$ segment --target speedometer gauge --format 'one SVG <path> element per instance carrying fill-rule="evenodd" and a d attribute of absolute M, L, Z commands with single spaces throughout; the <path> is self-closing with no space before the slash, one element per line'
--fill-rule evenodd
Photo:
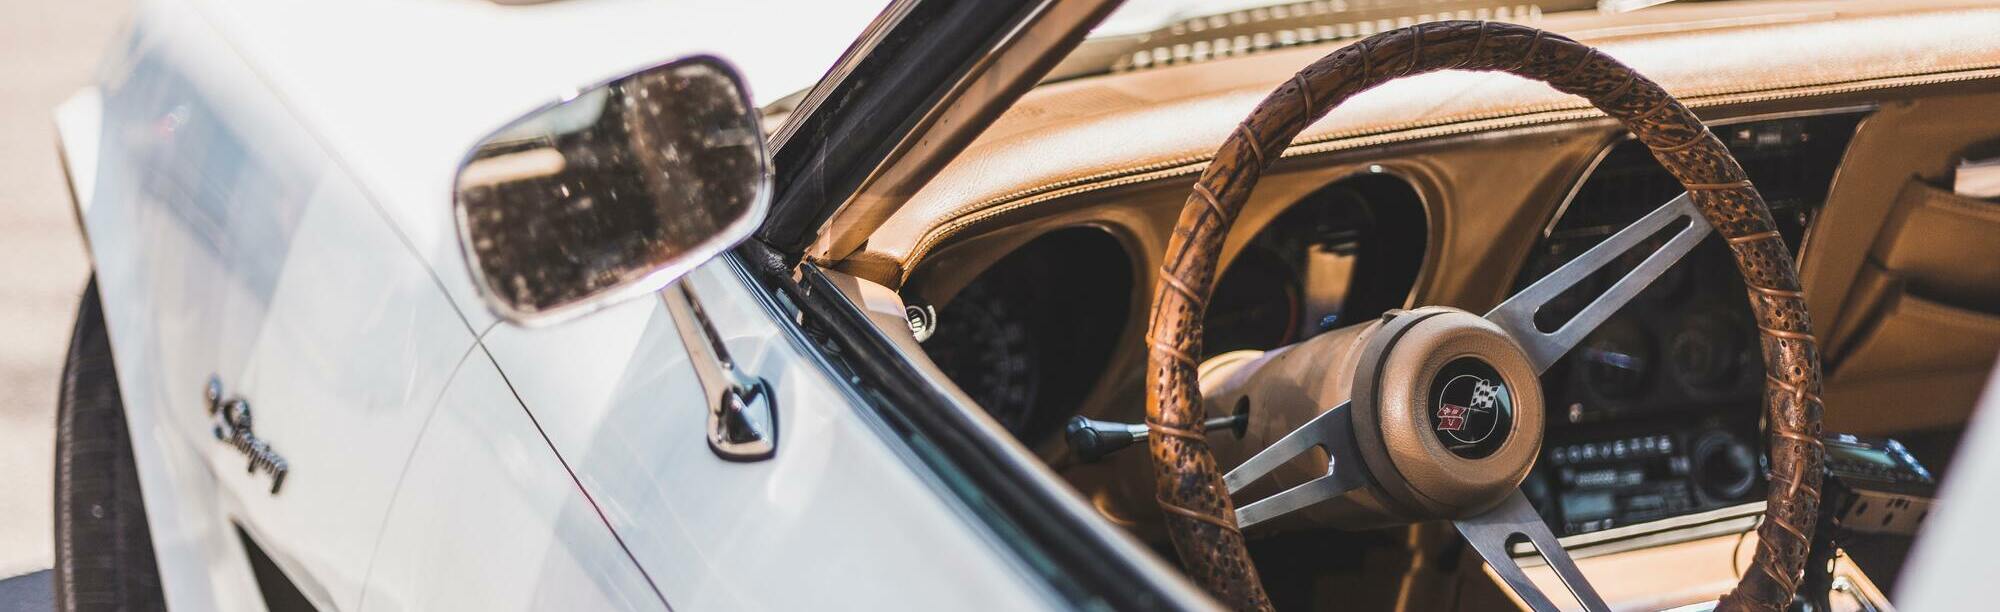
<path fill-rule="evenodd" d="M 1299 339 L 1302 302 L 1298 278 L 1284 260 L 1266 250 L 1253 248 L 1242 253 L 1218 282 L 1203 323 L 1205 353 L 1212 355 L 1238 349 L 1267 349 L 1288 344 Z"/>
<path fill-rule="evenodd" d="M 1040 367 L 1028 322 L 1033 305 L 1017 303 L 1023 296 L 1017 293 L 992 291 L 983 283 L 972 283 L 951 303 L 950 320 L 940 325 L 938 332 L 925 343 L 926 351 L 944 372 L 968 395 L 1011 431 L 1020 431 L 1028 425 L 1041 377 Z"/>

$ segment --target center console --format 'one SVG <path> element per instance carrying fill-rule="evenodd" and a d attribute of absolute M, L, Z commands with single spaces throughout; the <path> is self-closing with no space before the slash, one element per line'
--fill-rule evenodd
<path fill-rule="evenodd" d="M 1763 451 L 1758 423 L 1764 374 L 1753 326 L 1731 256 L 1719 242 L 1704 244 L 1542 376 L 1550 417 L 1542 455 L 1522 488 L 1558 535 L 1581 534 L 1760 500 L 1765 494 Z"/>
<path fill-rule="evenodd" d="M 1548 419 L 1543 453 L 1522 488 L 1557 535 L 1580 535 L 1761 501 L 1766 492 L 1764 453 L 1759 418 L 1765 376 L 1758 336 L 1732 255 L 1720 239 L 1712 238 L 1695 249 L 1542 376 Z M 1863 112 L 1848 110 L 1797 116 L 1766 118 L 1712 126 L 1764 195 L 1788 244 L 1796 253 L 1828 191 L 1833 175 Z M 1514 284 L 1525 287 L 1682 192 L 1637 141 L 1626 140 L 1608 146 L 1548 225 Z M 1538 325 L 1548 330 L 1559 326 L 1670 236 L 1662 234 L 1632 250 L 1625 265 L 1611 265 L 1535 315 Z"/>

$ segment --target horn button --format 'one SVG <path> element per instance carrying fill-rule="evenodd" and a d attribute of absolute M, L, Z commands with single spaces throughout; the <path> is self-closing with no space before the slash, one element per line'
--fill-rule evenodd
<path fill-rule="evenodd" d="M 1503 377 L 1488 363 L 1475 355 L 1455 359 L 1445 365 L 1433 378 L 1428 389 L 1430 426 L 1441 444 L 1454 454 L 1466 459 L 1480 459 L 1493 455 L 1511 434 L 1513 417 L 1512 399 Z"/>
<path fill-rule="evenodd" d="M 1542 396 L 1536 371 L 1520 346 L 1496 325 L 1472 313 L 1445 307 L 1428 307 L 1397 313 L 1371 337 L 1359 360 L 1353 390 L 1353 426 L 1357 446 L 1372 477 L 1397 507 L 1424 518 L 1462 518 L 1494 507 L 1512 493 L 1531 468 L 1541 446 L 1544 422 Z"/>

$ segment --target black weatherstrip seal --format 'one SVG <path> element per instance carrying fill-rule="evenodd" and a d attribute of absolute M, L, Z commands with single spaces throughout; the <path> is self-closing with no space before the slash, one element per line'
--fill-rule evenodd
<path fill-rule="evenodd" d="M 817 236 L 817 230 L 835 211 L 961 77 L 982 60 L 984 52 L 1031 13 L 1038 3 L 1027 0 L 927 1 L 919 1 L 865 57 L 851 58 L 858 62 L 773 154 L 775 195 L 769 215 L 756 237 L 785 255 L 786 262 L 797 262 L 801 253 Z"/>
<path fill-rule="evenodd" d="M 1086 526 L 1057 509 L 1059 493 L 1036 487 L 995 440 L 899 354 L 893 344 L 812 265 L 800 266 L 803 284 L 752 263 L 742 268 L 759 287 L 796 310 L 795 323 L 839 379 L 846 382 L 923 464 L 915 467 L 931 471 L 1036 573 L 1075 608 L 1087 610 L 1178 610 L 1186 607 L 1152 582 L 1158 579 Z M 751 262 L 779 256 L 753 239 L 736 251 Z"/>

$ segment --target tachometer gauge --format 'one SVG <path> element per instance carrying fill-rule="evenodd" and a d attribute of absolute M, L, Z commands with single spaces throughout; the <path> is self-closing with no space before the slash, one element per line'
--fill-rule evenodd
<path fill-rule="evenodd" d="M 1596 395 L 1605 399 L 1617 399 L 1634 397 L 1644 391 L 1651 382 L 1656 357 L 1652 339 L 1642 330 L 1624 321 L 1614 319 L 1593 333 L 1577 351 L 1574 356 L 1580 374 L 1587 388 Z"/>

